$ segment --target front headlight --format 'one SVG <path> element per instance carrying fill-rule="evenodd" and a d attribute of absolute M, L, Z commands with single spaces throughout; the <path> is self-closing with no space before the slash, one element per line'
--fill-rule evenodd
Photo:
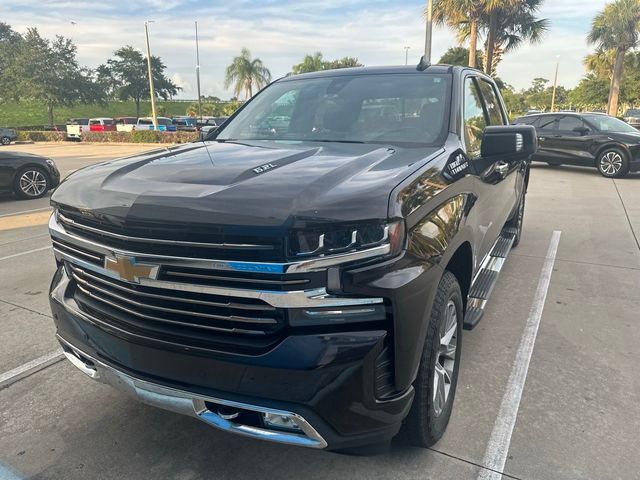
<path fill-rule="evenodd" d="M 289 238 L 289 254 L 293 257 L 319 257 L 368 249 L 384 245 L 389 245 L 389 253 L 394 255 L 402 251 L 404 240 L 404 222 L 402 220 L 389 223 L 374 222 L 346 225 L 341 224 L 327 225 L 306 230 L 294 231 Z"/>

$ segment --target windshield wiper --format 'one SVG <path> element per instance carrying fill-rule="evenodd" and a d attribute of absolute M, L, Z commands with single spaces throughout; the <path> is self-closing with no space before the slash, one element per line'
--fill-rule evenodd
<path fill-rule="evenodd" d="M 356 140 L 347 140 L 327 139 L 308 139 L 308 141 L 315 142 L 337 143 L 344 143 L 363 144 L 367 142 Z"/>

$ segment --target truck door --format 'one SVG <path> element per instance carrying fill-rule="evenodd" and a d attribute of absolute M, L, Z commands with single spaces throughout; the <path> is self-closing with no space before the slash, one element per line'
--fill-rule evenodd
<path fill-rule="evenodd" d="M 471 75 L 464 79 L 464 103 L 463 107 L 464 133 L 467 155 L 471 158 L 477 173 L 477 184 L 478 198 L 472 210 L 476 216 L 476 223 L 479 227 L 476 233 L 479 247 L 475 253 L 477 262 L 481 261 L 489 252 L 513 210 L 516 200 L 516 180 L 523 162 L 511 162 L 499 160 L 488 165 L 481 161 L 479 157 L 483 130 L 488 125 L 507 125 L 507 119 L 494 86 L 482 78 Z"/>

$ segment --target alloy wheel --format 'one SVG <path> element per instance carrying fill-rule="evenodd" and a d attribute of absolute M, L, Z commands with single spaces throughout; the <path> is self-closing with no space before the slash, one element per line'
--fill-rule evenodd
<path fill-rule="evenodd" d="M 19 183 L 21 191 L 26 195 L 30 197 L 36 197 L 42 195 L 47 190 L 47 181 L 43 173 L 37 170 L 26 170 L 20 178 Z"/>
<path fill-rule="evenodd" d="M 620 153 L 613 151 L 609 151 L 603 155 L 600 161 L 600 168 L 602 172 L 607 175 L 613 176 L 617 174 L 622 168 L 623 164 L 623 159 Z"/>
<path fill-rule="evenodd" d="M 435 373 L 433 377 L 433 404 L 435 415 L 439 416 L 445 408 L 449 399 L 453 374 L 455 370 L 456 364 L 457 332 L 457 311 L 456 306 L 453 300 L 449 300 L 444 313 L 444 317 L 439 330 L 440 342 L 438 354 L 435 363 Z"/>
<path fill-rule="evenodd" d="M 0 138 L 0 143 L 3 145 L 9 145 L 10 143 L 10 138 L 8 137 L 4 137 Z"/>

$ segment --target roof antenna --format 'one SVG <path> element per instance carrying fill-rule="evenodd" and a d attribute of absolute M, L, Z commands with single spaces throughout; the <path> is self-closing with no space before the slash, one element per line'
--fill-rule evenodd
<path fill-rule="evenodd" d="M 425 52 L 416 68 L 419 71 L 423 71 L 427 69 L 431 64 L 432 31 L 433 23 L 433 0 L 427 0 L 427 4 L 425 12 L 426 18 L 425 46 Z"/>

